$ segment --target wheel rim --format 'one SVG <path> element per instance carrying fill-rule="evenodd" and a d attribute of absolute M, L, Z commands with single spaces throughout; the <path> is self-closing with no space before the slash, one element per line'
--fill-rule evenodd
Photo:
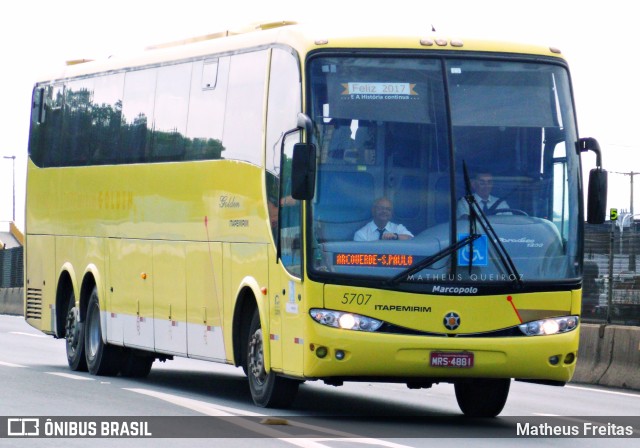
<path fill-rule="evenodd" d="M 90 314 L 88 325 L 89 349 L 89 354 L 92 358 L 95 357 L 100 345 L 101 339 L 99 320 L 99 311 L 96 306 Z"/>
<path fill-rule="evenodd" d="M 75 354 L 78 348 L 79 338 L 79 334 L 76 316 L 76 308 L 72 307 L 68 312 L 66 321 L 65 330 L 65 337 L 67 344 L 68 349 L 71 354 Z"/>
<path fill-rule="evenodd" d="M 262 333 L 261 329 L 257 329 L 251 338 L 249 345 L 249 371 L 256 383 L 260 385 L 264 384 L 266 377 L 266 372 L 264 368 L 264 361 L 262 337 Z"/>

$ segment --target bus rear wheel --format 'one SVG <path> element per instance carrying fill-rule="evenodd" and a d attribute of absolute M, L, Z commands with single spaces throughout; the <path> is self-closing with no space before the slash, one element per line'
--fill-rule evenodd
<path fill-rule="evenodd" d="M 248 333 L 247 362 L 247 375 L 253 402 L 260 407 L 273 408 L 285 408 L 291 405 L 297 393 L 300 382 L 295 380 L 279 376 L 272 370 L 267 374 L 264 363 L 264 345 L 259 313 L 256 309 L 252 318 Z"/>
<path fill-rule="evenodd" d="M 125 349 L 123 355 L 120 373 L 123 377 L 136 378 L 143 378 L 148 376 L 152 367 L 153 362 L 156 361 L 154 357 L 136 353 L 133 349 Z"/>
<path fill-rule="evenodd" d="M 66 354 L 69 367 L 73 371 L 87 371 L 87 367 L 84 349 L 84 324 L 79 319 L 79 312 L 75 302 L 75 295 L 72 291 L 69 296 L 65 325 Z"/>
<path fill-rule="evenodd" d="M 85 331 L 84 347 L 87 365 L 89 372 L 93 375 L 97 375 L 112 376 L 117 375 L 120 370 L 121 358 L 122 357 L 120 348 L 103 342 L 100 320 L 100 310 L 97 289 L 94 287 L 90 297 L 87 312 Z"/>
<path fill-rule="evenodd" d="M 456 397 L 459 406 L 466 417 L 496 417 L 503 410 L 508 396 L 510 385 L 510 379 L 468 379 L 458 381 L 454 384 Z"/>

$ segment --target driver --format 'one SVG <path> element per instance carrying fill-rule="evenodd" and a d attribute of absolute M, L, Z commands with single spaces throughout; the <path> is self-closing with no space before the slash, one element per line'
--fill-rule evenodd
<path fill-rule="evenodd" d="M 393 207 L 391 202 L 388 198 L 381 197 L 376 200 L 373 205 L 371 210 L 373 219 L 367 224 L 356 232 L 354 236 L 354 241 L 396 240 L 404 240 L 413 238 L 413 234 L 403 225 L 394 223 L 390 221 L 393 211 Z"/>
<path fill-rule="evenodd" d="M 493 214 L 497 210 L 510 208 L 506 201 L 491 194 L 493 187 L 493 177 L 491 173 L 487 172 L 480 172 L 475 174 L 471 181 L 471 184 L 475 200 L 485 214 Z M 469 216 L 469 205 L 464 197 L 458 201 L 456 215 L 458 219 Z M 504 214 L 511 214 L 508 211 Z"/>

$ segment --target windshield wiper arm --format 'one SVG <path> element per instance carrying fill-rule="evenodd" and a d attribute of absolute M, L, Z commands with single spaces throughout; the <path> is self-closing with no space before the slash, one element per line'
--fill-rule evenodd
<path fill-rule="evenodd" d="M 428 257 L 422 260 L 415 265 L 408 268 L 383 283 L 392 285 L 397 284 L 402 279 L 429 267 L 438 261 L 452 254 L 467 245 L 470 244 L 481 236 L 480 234 L 472 234 Z"/>
<path fill-rule="evenodd" d="M 521 285 L 522 281 L 513 260 L 499 238 L 497 233 L 490 223 L 486 215 L 475 199 L 474 195 L 471 192 L 470 181 L 465 162 L 463 160 L 463 171 L 466 190 L 465 199 L 469 206 L 470 233 L 475 235 L 476 227 L 475 225 L 477 220 L 487 235 L 489 240 L 493 245 L 502 264 L 511 279 L 519 285 Z M 473 257 L 471 257 L 469 268 L 471 270 Z"/>

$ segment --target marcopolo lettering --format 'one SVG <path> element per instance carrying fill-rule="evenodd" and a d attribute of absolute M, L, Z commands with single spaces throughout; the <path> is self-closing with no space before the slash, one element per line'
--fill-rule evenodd
<path fill-rule="evenodd" d="M 474 287 L 469 287 L 447 286 L 441 286 L 437 285 L 433 286 L 432 293 L 455 294 L 478 294 L 478 288 Z"/>

